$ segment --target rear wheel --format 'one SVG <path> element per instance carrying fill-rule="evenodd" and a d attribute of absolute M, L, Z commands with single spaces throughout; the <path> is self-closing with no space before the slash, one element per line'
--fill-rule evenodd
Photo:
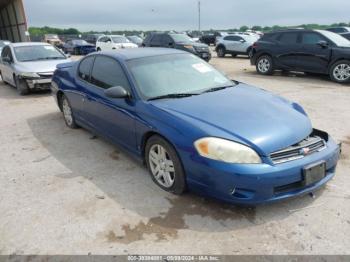
<path fill-rule="evenodd" d="M 20 79 L 16 76 L 14 76 L 15 87 L 16 87 L 18 94 L 23 96 L 29 94 L 29 89 L 27 83 L 24 81 L 26 80 Z"/>
<path fill-rule="evenodd" d="M 166 140 L 159 136 L 155 135 L 150 138 L 147 142 L 145 151 L 146 159 L 146 163 L 151 176 L 153 181 L 160 187 L 164 190 L 176 194 L 182 194 L 186 189 L 185 175 L 182 166 L 181 162 L 173 146 L 169 144 Z"/>
<path fill-rule="evenodd" d="M 237 54 L 232 54 L 230 55 L 234 58 L 237 57 Z"/>
<path fill-rule="evenodd" d="M 274 72 L 273 65 L 271 56 L 267 55 L 262 55 L 264 56 L 259 57 L 256 62 L 256 69 L 259 74 L 266 75 L 270 75 Z"/>
<path fill-rule="evenodd" d="M 225 47 L 221 46 L 220 45 L 217 49 L 217 53 L 218 57 L 225 57 L 226 53 L 226 51 Z"/>
<path fill-rule="evenodd" d="M 349 83 L 350 81 L 350 61 L 348 60 L 341 60 L 332 65 L 330 72 L 330 76 L 332 80 L 338 83 Z"/>
<path fill-rule="evenodd" d="M 99 53 L 101 50 L 101 48 L 99 47 L 96 49 Z"/>
<path fill-rule="evenodd" d="M 75 129 L 78 127 L 75 121 L 73 111 L 69 102 L 66 96 L 64 95 L 63 94 L 60 98 L 60 106 L 62 110 L 65 122 L 67 126 L 73 129 Z"/>

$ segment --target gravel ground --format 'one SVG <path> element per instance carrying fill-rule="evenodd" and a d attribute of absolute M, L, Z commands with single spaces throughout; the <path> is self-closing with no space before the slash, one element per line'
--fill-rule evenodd
<path fill-rule="evenodd" d="M 38 93 L 23 97 L 18 96 L 14 88 L 0 82 L 0 207 L 0 254 L 193 254 L 350 254 L 350 210 L 349 206 L 350 192 L 350 87 L 332 83 L 325 77 L 312 77 L 299 74 L 264 76 L 257 75 L 247 58 L 213 58 L 211 63 L 234 79 L 266 89 L 302 104 L 311 118 L 315 127 L 326 130 L 337 140 L 343 142 L 343 154 L 334 180 L 315 194 L 315 199 L 308 196 L 273 204 L 251 208 L 234 207 L 189 193 L 179 198 L 162 191 L 151 180 L 145 169 L 119 149 L 81 129 L 71 130 L 65 126 L 61 115 L 49 93 Z"/>

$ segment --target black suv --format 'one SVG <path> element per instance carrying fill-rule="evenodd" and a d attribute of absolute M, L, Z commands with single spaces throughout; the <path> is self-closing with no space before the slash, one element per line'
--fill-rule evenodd
<path fill-rule="evenodd" d="M 207 45 L 200 43 L 195 42 L 189 37 L 185 34 L 177 33 L 152 33 L 147 36 L 143 42 L 142 47 L 159 47 L 174 48 L 182 50 L 187 51 L 196 55 L 207 61 L 211 60 L 211 54 Z"/>
<path fill-rule="evenodd" d="M 310 73 L 328 74 L 333 81 L 340 83 L 346 83 L 350 82 L 350 41 L 335 33 L 323 30 L 314 30 L 294 29 L 269 33 L 265 34 L 258 42 L 254 43 L 251 54 L 251 64 L 256 66 L 257 72 L 264 75 L 272 74 L 274 70 L 295 71 Z"/>

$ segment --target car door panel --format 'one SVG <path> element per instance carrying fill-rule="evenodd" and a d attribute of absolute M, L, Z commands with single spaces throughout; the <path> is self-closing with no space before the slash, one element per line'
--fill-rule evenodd
<path fill-rule="evenodd" d="M 298 32 L 290 32 L 286 33 L 282 33 L 280 36 L 276 45 L 276 49 L 275 54 L 280 66 L 284 69 L 294 70 L 297 69 L 298 65 L 298 58 L 302 51 L 302 46 L 299 42 L 300 40 L 300 36 Z"/>
<path fill-rule="evenodd" d="M 105 90 L 113 86 L 122 86 L 129 90 L 128 81 L 119 63 L 114 59 L 102 56 L 97 56 L 93 68 L 91 75 L 91 83 L 85 86 L 85 90 L 86 98 L 84 104 L 84 110 L 86 119 L 90 126 L 98 132 L 114 142 L 122 145 L 131 150 L 135 150 L 136 144 L 134 125 L 135 125 L 134 112 L 134 107 L 132 101 L 127 99 L 114 99 L 110 98 L 105 95 Z"/>
<path fill-rule="evenodd" d="M 318 33 L 314 32 L 306 32 L 302 34 L 302 51 L 299 57 L 299 66 L 298 66 L 300 70 L 309 72 L 326 73 L 328 72 L 328 68 L 329 62 L 331 58 L 331 48 L 327 47 L 323 47 L 317 43 L 321 41 L 327 41 L 331 46 L 331 43 L 324 37 Z"/>
<path fill-rule="evenodd" d="M 4 81 L 13 85 L 15 84 L 13 78 L 13 74 L 14 70 L 13 68 L 13 64 L 14 63 L 10 62 L 11 63 L 3 61 L 3 58 L 6 57 L 11 58 L 9 59 L 13 61 L 13 57 L 11 49 L 9 46 L 5 46 L 2 52 L 2 63 L 1 72 L 3 80 Z"/>

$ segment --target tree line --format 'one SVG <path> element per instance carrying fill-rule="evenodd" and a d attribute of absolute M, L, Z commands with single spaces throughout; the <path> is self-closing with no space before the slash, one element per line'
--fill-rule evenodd
<path fill-rule="evenodd" d="M 146 34 L 149 32 L 155 31 L 157 30 L 147 31 L 142 31 L 136 30 L 128 31 L 124 30 L 114 31 L 96 31 L 82 32 L 75 28 L 71 28 L 65 29 L 49 27 L 48 25 L 43 27 L 30 27 L 29 30 L 30 35 L 35 36 L 41 36 L 46 34 L 69 35 L 74 35 L 93 34 L 97 33 L 110 34 L 139 35 L 143 33 Z M 350 28 L 350 23 L 340 22 L 342 23 L 334 23 L 330 25 L 310 24 L 303 24 L 296 26 L 281 26 L 277 25 L 271 26 L 262 26 L 256 25 L 251 27 L 244 25 L 238 28 L 227 29 L 219 30 L 215 30 L 213 29 L 204 31 L 204 32 L 223 31 L 232 32 L 239 31 L 244 32 L 248 30 L 252 30 L 256 31 L 267 32 L 286 29 L 291 28 L 319 29 L 325 29 L 331 27 L 336 27 L 349 26 Z"/>

